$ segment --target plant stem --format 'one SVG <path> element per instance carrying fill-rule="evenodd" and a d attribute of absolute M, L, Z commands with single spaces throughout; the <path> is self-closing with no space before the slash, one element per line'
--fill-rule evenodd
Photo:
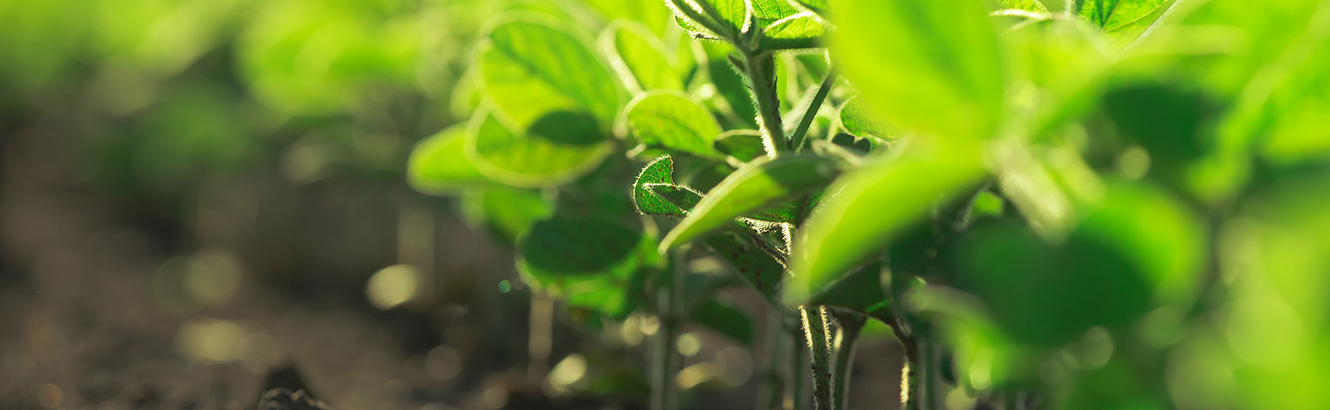
<path fill-rule="evenodd" d="M 855 343 L 867 318 L 854 312 L 833 312 L 839 326 L 835 340 L 835 358 L 832 385 L 834 389 L 833 394 L 833 409 L 842 410 L 848 409 L 848 398 L 855 351 Z"/>
<path fill-rule="evenodd" d="M 677 410 L 677 385 L 675 377 L 679 363 L 675 345 L 682 315 L 679 311 L 684 304 L 684 264 L 679 261 L 688 250 L 684 248 L 672 253 L 671 265 L 661 272 L 661 276 L 669 275 L 659 282 L 656 294 L 657 313 L 661 324 L 652 352 L 651 393 L 650 410 Z"/>
<path fill-rule="evenodd" d="M 804 371 L 805 368 L 800 364 L 809 361 L 807 345 L 803 340 L 806 338 L 801 329 L 796 330 L 791 328 L 790 337 L 791 335 L 792 359 L 789 367 L 791 372 L 790 397 L 789 406 L 785 407 L 791 410 L 804 408 L 804 403 L 808 402 L 808 394 L 809 390 L 805 387 L 809 385 L 809 372 Z"/>
<path fill-rule="evenodd" d="M 751 83 L 751 92 L 759 114 L 758 120 L 763 132 L 764 145 L 770 158 L 775 158 L 778 151 L 784 151 L 788 146 L 785 138 L 780 111 L 780 101 L 777 93 L 774 54 L 765 50 L 753 53 L 746 53 L 745 69 Z"/>
<path fill-rule="evenodd" d="M 810 314 L 807 307 L 800 307 L 806 338 L 808 344 L 813 383 L 812 390 L 815 410 L 833 410 L 832 403 L 830 342 L 826 307 L 819 306 Z"/>
<path fill-rule="evenodd" d="M 814 97 L 801 118 L 793 133 L 791 134 L 788 149 L 792 151 L 799 151 L 806 140 L 806 136 L 817 113 L 824 102 L 837 77 L 836 69 L 830 69 L 820 85 Z"/>
<path fill-rule="evenodd" d="M 757 397 L 756 410 L 770 410 L 782 408 L 786 393 L 786 385 L 791 382 L 790 378 L 786 373 L 783 365 L 789 363 L 786 359 L 790 353 L 788 351 L 791 347 L 789 342 L 787 328 L 784 318 L 780 311 L 776 309 L 768 309 L 768 313 L 764 346 L 767 354 L 762 373 L 763 377 Z"/>

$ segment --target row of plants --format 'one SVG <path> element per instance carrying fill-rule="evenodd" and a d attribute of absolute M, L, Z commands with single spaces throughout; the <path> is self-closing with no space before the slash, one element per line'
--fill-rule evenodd
<path fill-rule="evenodd" d="M 810 381 L 789 370 L 767 379 L 759 408 L 782 407 L 785 393 L 823 409 L 845 409 L 856 337 L 870 320 L 889 326 L 908 358 L 902 399 L 910 409 L 936 409 L 979 404 L 997 408 L 1285 408 L 1328 400 L 1304 383 L 1323 373 L 1323 252 L 1330 243 L 1316 200 L 1324 191 L 1325 120 L 1330 111 L 1327 1 L 1295 0 L 1251 4 L 1228 0 L 1069 0 L 1063 5 L 1027 0 L 933 2 L 924 0 L 668 0 L 663 4 L 626 2 L 616 15 L 597 3 L 518 7 L 484 24 L 468 70 L 451 100 L 471 118 L 420 143 L 409 162 L 409 179 L 422 192 L 459 196 L 466 214 L 514 241 L 522 280 L 595 321 L 614 321 L 645 311 L 662 325 L 650 352 L 651 409 L 679 408 L 673 343 L 681 326 L 692 321 L 747 342 L 745 316 L 715 297 L 716 290 L 743 283 L 770 301 L 769 346 L 788 345 L 763 368 L 809 365 Z M 726 272 L 695 269 L 698 260 L 722 260 Z M 590 9 L 613 19 L 587 18 Z"/>

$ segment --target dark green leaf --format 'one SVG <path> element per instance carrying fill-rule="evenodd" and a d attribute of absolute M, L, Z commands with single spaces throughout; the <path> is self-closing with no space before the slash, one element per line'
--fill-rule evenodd
<path fill-rule="evenodd" d="M 747 314 L 736 308 L 720 303 L 713 299 L 708 299 L 695 309 L 691 317 L 693 321 L 726 336 L 743 345 L 752 345 L 754 338 L 754 333 L 752 321 Z"/>
<path fill-rule="evenodd" d="M 743 278 L 771 302 L 775 305 L 775 297 L 784 276 L 784 265 L 753 243 L 754 239 L 747 237 L 740 237 L 733 233 L 715 233 L 705 237 L 703 241 L 714 253 L 722 257 L 734 272 Z"/>
<path fill-rule="evenodd" d="M 883 291 L 882 277 L 884 272 L 882 262 L 880 259 L 855 270 L 832 283 L 822 286 L 823 291 L 819 294 L 812 295 L 810 299 L 802 304 L 833 306 L 849 309 L 889 322 L 891 315 L 889 308 L 890 298 Z"/>
<path fill-rule="evenodd" d="M 709 192 L 699 205 L 665 237 L 660 246 L 662 252 L 680 244 L 685 243 L 730 223 L 736 218 L 766 209 L 801 194 L 824 185 L 839 175 L 836 163 L 828 158 L 805 156 L 789 156 L 774 160 L 759 159 L 748 164 L 736 171 Z"/>
<path fill-rule="evenodd" d="M 596 216 L 580 217 L 557 217 L 536 223 L 519 243 L 518 267 L 523 279 L 534 288 L 565 299 L 569 305 L 591 307 L 612 315 L 624 313 L 629 293 L 628 283 L 641 267 L 654 263 L 657 257 L 650 250 L 652 240 L 639 229 L 631 228 L 613 220 Z"/>

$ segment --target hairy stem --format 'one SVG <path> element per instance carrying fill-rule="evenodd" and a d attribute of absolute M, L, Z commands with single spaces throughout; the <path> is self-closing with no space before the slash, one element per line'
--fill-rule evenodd
<path fill-rule="evenodd" d="M 832 385 L 834 389 L 833 394 L 833 409 L 842 410 L 848 409 L 848 397 L 855 350 L 855 343 L 866 321 L 866 317 L 855 313 L 837 311 L 834 315 L 839 326 L 835 340 L 835 358 Z"/>
<path fill-rule="evenodd" d="M 813 382 L 812 391 L 815 410 L 832 410 L 831 359 L 829 332 L 826 308 L 820 306 L 809 312 L 810 307 L 800 307 L 807 342 L 808 343 Z"/>
<path fill-rule="evenodd" d="M 763 132 L 764 143 L 769 157 L 775 158 L 778 151 L 785 150 L 788 146 L 785 138 L 780 111 L 780 101 L 777 93 L 774 54 L 770 52 L 758 52 L 747 55 L 744 68 L 751 83 L 751 92 L 759 114 L 759 125 Z"/>

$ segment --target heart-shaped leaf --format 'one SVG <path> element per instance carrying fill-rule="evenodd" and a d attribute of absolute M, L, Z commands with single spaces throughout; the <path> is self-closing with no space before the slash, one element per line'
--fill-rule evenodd
<path fill-rule="evenodd" d="M 633 197 L 637 210 L 643 214 L 682 217 L 686 216 L 689 210 L 700 201 L 701 194 L 687 187 L 675 185 L 672 177 L 673 169 L 673 159 L 668 156 L 662 156 L 648 164 L 640 173 L 634 185 Z"/>

